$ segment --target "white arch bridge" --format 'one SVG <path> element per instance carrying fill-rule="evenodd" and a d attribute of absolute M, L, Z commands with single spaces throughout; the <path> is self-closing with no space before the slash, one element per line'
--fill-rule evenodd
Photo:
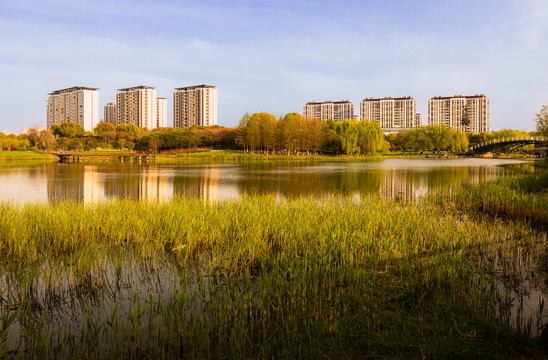
<path fill-rule="evenodd" d="M 490 152 L 499 153 L 509 153 L 518 150 L 524 146 L 534 144 L 544 146 L 544 148 L 538 148 L 538 155 L 542 156 L 546 154 L 546 146 L 548 146 L 548 137 L 538 136 L 532 137 L 516 137 L 495 139 L 469 147 L 466 153 L 468 155 L 473 155 L 482 154 Z"/>

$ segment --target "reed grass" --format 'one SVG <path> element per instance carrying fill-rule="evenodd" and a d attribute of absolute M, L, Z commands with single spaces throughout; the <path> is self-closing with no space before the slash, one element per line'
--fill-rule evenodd
<path fill-rule="evenodd" d="M 483 183 L 473 187 L 463 188 L 454 192 L 450 195 L 444 194 L 437 197 L 438 203 L 444 206 L 449 206 L 462 212 L 481 214 L 501 219 L 523 221 L 540 230 L 548 231 L 548 169 L 539 173 L 508 179 L 499 179 Z"/>
<path fill-rule="evenodd" d="M 545 354 L 540 341 L 511 328 L 512 295 L 498 292 L 490 272 L 496 263 L 483 260 L 499 256 L 511 264 L 522 249 L 546 248 L 546 236 L 534 233 L 526 224 L 468 217 L 434 202 L 408 206 L 375 196 L 358 202 L 349 198 L 276 200 L 273 196 L 249 196 L 237 201 L 207 203 L 178 197 L 168 203 L 119 200 L 86 206 L 71 202 L 50 204 L 0 205 L 1 312 L 0 357 L 117 358 L 374 358 L 506 358 L 510 354 L 533 356 Z M 519 271 L 508 266 L 507 277 L 518 276 Z M 527 326 L 544 327 L 541 321 Z"/>

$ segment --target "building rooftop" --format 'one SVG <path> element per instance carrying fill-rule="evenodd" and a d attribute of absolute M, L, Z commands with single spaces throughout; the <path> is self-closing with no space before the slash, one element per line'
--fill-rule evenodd
<path fill-rule="evenodd" d="M 460 98 L 486 98 L 486 96 L 482 94 L 474 94 L 476 95 L 471 95 L 465 96 L 461 95 L 447 96 L 446 97 L 440 96 L 436 96 L 432 97 L 432 99 L 447 100 L 447 99 Z"/>
<path fill-rule="evenodd" d="M 48 94 L 51 95 L 56 95 L 64 93 L 68 93 L 71 92 L 84 90 L 95 91 L 99 90 L 99 88 L 83 87 L 73 87 L 64 89 L 58 90 L 56 90 Z"/>
<path fill-rule="evenodd" d="M 201 88 L 217 88 L 214 86 L 209 85 L 201 84 L 203 85 L 198 85 L 185 87 L 175 88 L 175 90 L 191 90 Z"/>
<path fill-rule="evenodd" d="M 376 98 L 366 98 L 362 101 L 372 101 L 389 100 L 412 100 L 414 99 L 410 96 L 405 96 L 401 97 L 395 97 L 397 98 L 392 97 Z"/>
<path fill-rule="evenodd" d="M 141 86 L 137 86 L 133 87 L 120 89 L 117 90 L 119 91 L 130 91 L 142 89 L 155 89 L 155 87 Z"/>
<path fill-rule="evenodd" d="M 351 102 L 348 100 L 335 101 L 327 100 L 329 101 L 317 102 L 311 101 L 305 104 L 308 105 L 326 104 L 334 103 L 332 104 L 349 103 Z"/>

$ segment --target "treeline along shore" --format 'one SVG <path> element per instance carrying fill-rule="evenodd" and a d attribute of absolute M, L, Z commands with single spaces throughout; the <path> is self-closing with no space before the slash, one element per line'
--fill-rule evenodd
<path fill-rule="evenodd" d="M 314 358 L 544 358 L 548 355 L 546 318 L 543 305 L 529 317 L 523 317 L 524 306 L 512 289 L 518 289 L 526 257 L 534 259 L 536 278 L 548 277 L 540 259 L 546 258 L 547 242 L 543 219 L 548 217 L 548 176 L 545 172 L 520 178 L 501 180 L 436 195 L 417 203 L 404 203 L 375 196 L 353 199 L 348 197 L 279 199 L 269 196 L 247 196 L 235 201 L 204 202 L 180 197 L 168 202 L 117 200 L 86 205 L 70 202 L 19 205 L 0 203 L 0 257 L 1 261 L 0 296 L 0 358 Z"/>
<path fill-rule="evenodd" d="M 424 152 L 434 152 L 463 153 L 469 146 L 493 139 L 524 136 L 530 135 L 526 132 L 507 129 L 492 133 L 473 134 L 460 132 L 443 125 L 427 126 L 386 135 L 381 130 L 377 122 L 352 120 L 336 121 L 327 121 L 316 119 L 306 119 L 296 113 L 291 113 L 279 118 L 267 113 L 256 113 L 251 115 L 245 114 L 236 128 L 228 128 L 219 126 L 205 127 L 194 126 L 188 129 L 162 128 L 151 130 L 142 129 L 132 124 L 127 124 L 116 126 L 105 122 L 98 124 L 92 132 L 85 132 L 81 126 L 70 122 L 53 125 L 51 129 L 42 131 L 31 129 L 25 134 L 17 136 L 0 134 L 0 145 L 6 152 L 10 150 L 81 150 L 113 149 L 132 150 L 156 153 L 181 149 L 200 148 L 234 150 L 242 150 L 249 153 L 296 155 L 315 155 L 319 154 L 360 156 L 374 154 L 395 152 L 413 154 Z"/>

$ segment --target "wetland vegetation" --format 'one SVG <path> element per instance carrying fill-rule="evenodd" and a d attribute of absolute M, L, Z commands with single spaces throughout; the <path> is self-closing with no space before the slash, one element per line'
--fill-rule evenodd
<path fill-rule="evenodd" d="M 168 202 L 117 200 L 86 205 L 73 202 L 1 204 L 0 243 L 1 266 L 0 291 L 0 358 L 181 358 L 501 358 L 546 357 L 547 316 L 542 297 L 535 308 L 528 311 L 522 286 L 525 268 L 542 290 L 548 288 L 547 239 L 541 225 L 546 212 L 547 172 L 514 179 L 500 180 L 431 196 L 420 202 L 405 202 L 372 195 L 358 199 L 345 196 L 279 198 L 273 195 L 245 195 L 237 200 L 207 202 L 176 196 Z"/>

